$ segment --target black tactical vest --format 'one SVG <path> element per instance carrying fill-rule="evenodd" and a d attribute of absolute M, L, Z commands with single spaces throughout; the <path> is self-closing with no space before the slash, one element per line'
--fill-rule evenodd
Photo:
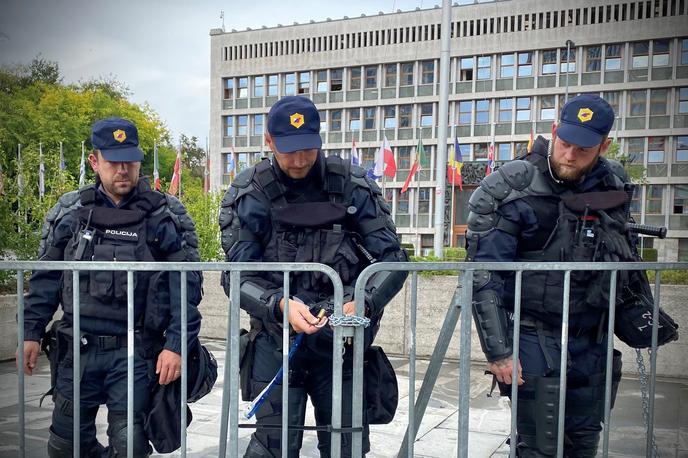
<path fill-rule="evenodd" d="M 164 204 L 166 198 L 162 194 L 152 191 L 145 181 L 140 181 L 136 196 L 122 208 L 113 208 L 97 205 L 95 187 L 88 186 L 80 190 L 81 207 L 74 211 L 78 223 L 73 236 L 68 243 L 64 252 L 64 260 L 89 261 L 156 261 L 148 245 L 154 234 L 149 233 L 149 213 Z M 85 316 L 123 322 L 127 322 L 127 271 L 96 271 L 80 271 L 79 278 L 79 288 L 80 314 Z M 144 310 L 150 276 L 155 272 L 140 271 L 134 273 L 134 293 L 135 317 Z M 72 271 L 66 271 L 64 276 L 62 298 L 63 307 L 66 313 L 73 314 Z"/>

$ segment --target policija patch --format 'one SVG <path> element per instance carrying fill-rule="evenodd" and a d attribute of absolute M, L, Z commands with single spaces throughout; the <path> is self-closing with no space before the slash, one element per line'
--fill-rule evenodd
<path fill-rule="evenodd" d="M 137 242 L 139 238 L 137 232 L 131 231 L 111 229 L 106 229 L 104 232 L 106 238 L 130 242 Z"/>

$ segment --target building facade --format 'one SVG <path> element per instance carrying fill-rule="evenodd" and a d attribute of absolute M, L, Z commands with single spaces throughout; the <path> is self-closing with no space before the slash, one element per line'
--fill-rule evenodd
<path fill-rule="evenodd" d="M 239 170 L 259 160 L 264 154 L 262 138 L 270 105 L 285 94 L 309 96 L 321 110 L 323 151 L 349 157 L 354 141 L 364 167 L 371 168 L 375 152 L 385 136 L 393 149 L 398 170 L 395 176 L 382 183 L 402 239 L 424 252 L 433 247 L 435 205 L 444 205 L 448 230 L 446 245 L 463 246 L 469 197 L 485 174 L 490 144 L 494 143 L 494 158 L 497 164 L 525 153 L 531 134 L 548 136 L 567 94 L 596 93 L 608 100 L 618 114 L 612 134 L 619 145 L 619 158 L 643 176 L 631 208 L 637 222 L 668 227 L 667 240 L 643 239 L 643 246 L 657 248 L 660 260 L 688 260 L 688 0 L 593 0 L 572 2 L 564 0 L 509 0 L 452 7 L 449 107 L 448 153 L 457 137 L 461 149 L 463 190 L 448 185 L 444 201 L 434 193 L 437 173 L 446 174 L 446 165 L 435 164 L 438 124 L 439 64 L 442 10 L 438 8 L 410 11 L 240 31 L 211 30 L 211 108 L 210 112 L 211 184 L 216 189 L 230 185 L 232 158 L 236 157 Z M 420 140 L 425 148 L 425 160 L 408 191 L 401 192 Z"/>

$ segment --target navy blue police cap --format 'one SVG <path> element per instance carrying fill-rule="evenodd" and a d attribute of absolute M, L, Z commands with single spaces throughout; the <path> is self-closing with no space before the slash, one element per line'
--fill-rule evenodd
<path fill-rule="evenodd" d="M 267 121 L 267 129 L 279 153 L 288 153 L 308 149 L 320 149 L 322 145 L 322 140 L 320 136 L 320 118 L 317 108 L 310 99 L 302 96 L 287 96 L 276 102 L 269 111 Z"/>
<path fill-rule="evenodd" d="M 607 137 L 614 123 L 615 115 L 611 106 L 603 99 L 596 95 L 584 94 L 570 99 L 564 106 L 561 112 L 560 121 L 556 130 L 556 135 L 566 142 L 575 145 L 585 148 L 593 147 L 602 143 L 603 138 Z"/>
<path fill-rule="evenodd" d="M 93 148 L 100 151 L 105 160 L 113 162 L 141 162 L 145 156 L 139 147 L 138 132 L 136 126 L 131 122 L 121 118 L 111 117 L 95 122 L 92 128 L 92 133 L 91 140 Z"/>

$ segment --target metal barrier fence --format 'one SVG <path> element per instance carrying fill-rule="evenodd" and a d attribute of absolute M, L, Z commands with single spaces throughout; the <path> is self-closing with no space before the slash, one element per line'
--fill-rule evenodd
<path fill-rule="evenodd" d="M 461 318 L 459 373 L 458 457 L 468 457 L 468 447 L 471 327 L 472 307 L 461 307 L 472 302 L 472 287 L 458 287 L 472 284 L 474 271 L 515 271 L 514 358 L 518 359 L 522 276 L 524 271 L 548 270 L 563 271 L 565 275 L 562 320 L 557 457 L 563 456 L 566 379 L 570 277 L 572 271 L 595 270 L 611 271 L 608 335 L 613 335 L 617 271 L 622 270 L 656 270 L 649 389 L 649 415 L 647 425 L 647 456 L 652 456 L 652 442 L 657 340 L 657 319 L 660 300 L 661 270 L 688 270 L 688 263 L 596 263 L 592 265 L 577 263 L 445 263 L 376 263 L 366 268 L 359 276 L 355 291 L 356 315 L 364 316 L 365 285 L 370 277 L 378 271 L 409 271 L 411 288 L 410 323 L 412 336 L 409 351 L 409 419 L 405 437 L 399 452 L 399 456 L 413 456 L 414 441 L 457 322 Z M 334 314 L 342 316 L 343 287 L 337 273 L 328 266 L 312 263 L 185 263 L 178 264 L 149 262 L 80 262 L 0 261 L 0 269 L 17 271 L 17 291 L 24 291 L 24 272 L 32 270 L 73 270 L 74 314 L 73 318 L 74 336 L 80 333 L 79 308 L 79 271 L 127 271 L 127 318 L 128 392 L 133 393 L 134 343 L 134 271 L 178 271 L 181 276 L 181 335 L 182 339 L 181 424 L 186 425 L 187 361 L 186 273 L 190 271 L 229 271 L 231 284 L 238 285 L 241 272 L 284 272 L 284 296 L 289 297 L 289 272 L 315 271 L 327 274 L 334 287 Z M 411 394 L 415 392 L 415 337 L 418 272 L 427 270 L 460 271 L 459 282 L 450 304 L 417 399 Z M 335 326 L 333 342 L 332 440 L 331 451 L 333 457 L 340 457 L 341 437 L 343 339 L 353 336 L 352 456 L 361 456 L 362 446 L 363 326 L 347 327 Z M 239 288 L 230 288 L 221 427 L 219 442 L 219 456 L 238 457 L 239 325 Z M 25 456 L 24 356 L 23 351 L 24 319 L 24 296 L 18 293 L 18 406 L 19 456 Z M 608 456 L 611 401 L 611 374 L 613 339 L 608 339 L 607 352 L 602 455 Z M 79 384 L 74 384 L 74 456 L 80 456 L 79 444 L 80 398 Z M 283 372 L 288 374 L 289 358 L 288 304 L 286 302 L 283 321 Z M 288 423 L 288 383 L 282 383 L 282 444 L 287 443 Z M 518 404 L 517 384 L 512 384 L 511 437 L 516 437 L 516 423 Z M 74 346 L 74 379 L 78 380 L 77 371 L 80 365 L 79 346 Z M 133 396 L 128 396 L 127 415 L 129 426 L 133 421 Z M 132 427 L 128 427 L 127 445 L 129 457 L 133 451 Z M 181 456 L 186 456 L 186 428 L 182 427 Z M 518 365 L 514 365 L 512 379 L 517 380 Z M 282 455 L 287 457 L 287 449 L 283 446 Z M 515 457 L 515 447 L 511 447 L 511 456 Z"/>

